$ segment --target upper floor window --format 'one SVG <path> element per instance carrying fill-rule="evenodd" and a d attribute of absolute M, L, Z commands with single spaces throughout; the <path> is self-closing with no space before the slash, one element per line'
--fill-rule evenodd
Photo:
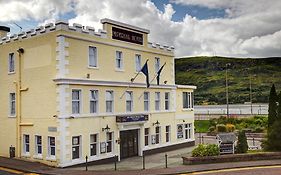
<path fill-rule="evenodd" d="M 123 53 L 120 51 L 116 51 L 116 68 L 119 69 L 123 69 Z"/>
<path fill-rule="evenodd" d="M 8 62 L 8 72 L 10 73 L 14 73 L 15 71 L 15 60 L 14 53 L 10 53 L 9 55 Z"/>
<path fill-rule="evenodd" d="M 160 68 L 160 58 L 156 57 L 155 58 L 155 72 L 157 73 Z"/>
<path fill-rule="evenodd" d="M 16 97 L 15 93 L 10 93 L 10 98 L 9 96 L 10 100 L 10 116 L 15 116 L 16 112 Z"/>
<path fill-rule="evenodd" d="M 144 111 L 149 111 L 149 92 L 144 92 Z"/>
<path fill-rule="evenodd" d="M 113 91 L 106 91 L 106 112 L 113 112 L 113 106 L 114 98 Z"/>
<path fill-rule="evenodd" d="M 97 48 L 92 46 L 90 46 L 89 49 L 89 67 L 97 67 Z"/>
<path fill-rule="evenodd" d="M 135 56 L 135 60 L 136 70 L 138 73 L 141 69 L 141 55 L 137 54 Z"/>
<path fill-rule="evenodd" d="M 165 110 L 169 110 L 170 108 L 170 93 L 169 92 L 165 92 Z"/>
<path fill-rule="evenodd" d="M 194 102 L 193 97 L 194 99 L 193 94 L 193 92 L 183 92 L 183 108 L 188 109 L 193 108 L 194 104 Z"/>
<path fill-rule="evenodd" d="M 81 90 L 72 90 L 72 114 L 80 114 L 81 104 Z"/>
<path fill-rule="evenodd" d="M 131 91 L 127 91 L 126 94 L 126 111 L 128 112 L 132 112 L 133 104 L 133 93 Z"/>
<path fill-rule="evenodd" d="M 98 111 L 98 90 L 91 90 L 90 93 L 90 113 L 97 113 Z"/>
<path fill-rule="evenodd" d="M 155 109 L 156 111 L 160 110 L 160 92 L 155 92 Z"/>

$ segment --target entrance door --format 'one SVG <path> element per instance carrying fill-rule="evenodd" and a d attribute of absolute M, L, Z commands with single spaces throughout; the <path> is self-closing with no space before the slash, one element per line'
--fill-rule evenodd
<path fill-rule="evenodd" d="M 120 131 L 120 146 L 121 158 L 131 157 L 133 156 L 137 156 L 138 154 L 138 131 L 137 129 L 135 130 Z"/>

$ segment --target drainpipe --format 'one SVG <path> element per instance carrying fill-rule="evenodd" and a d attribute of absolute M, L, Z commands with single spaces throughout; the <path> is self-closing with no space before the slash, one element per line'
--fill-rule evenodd
<path fill-rule="evenodd" d="M 22 56 L 24 52 L 24 50 L 23 48 L 19 48 L 17 51 L 19 56 L 19 62 L 18 77 L 18 81 L 16 82 L 17 100 L 16 99 L 17 107 L 17 115 L 16 113 L 17 121 L 16 119 L 17 123 L 17 156 L 20 157 L 21 157 L 21 146 L 22 148 L 21 139 L 21 106 L 21 97 L 22 87 L 21 82 L 22 70 L 22 61 L 21 63 Z"/>

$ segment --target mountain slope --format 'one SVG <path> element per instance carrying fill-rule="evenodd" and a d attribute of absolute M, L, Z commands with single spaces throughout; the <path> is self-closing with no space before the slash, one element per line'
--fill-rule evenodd
<path fill-rule="evenodd" d="M 242 103 L 250 101 L 250 78 L 251 76 L 253 103 L 267 103 L 270 89 L 273 82 L 281 91 L 281 57 L 252 59 L 250 58 L 236 58 L 214 57 L 188 57 L 188 58 L 175 59 L 176 79 L 176 83 L 181 84 L 196 85 L 197 89 L 195 92 L 195 99 L 197 104 L 225 104 L 226 99 L 225 95 L 226 64 L 229 64 L 228 68 L 229 100 L 230 103 Z"/>

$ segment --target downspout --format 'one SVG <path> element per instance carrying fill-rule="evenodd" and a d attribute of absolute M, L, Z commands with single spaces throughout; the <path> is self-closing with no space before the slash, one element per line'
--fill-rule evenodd
<path fill-rule="evenodd" d="M 24 49 L 23 48 L 19 48 L 17 51 L 19 55 L 19 61 L 18 82 L 16 83 L 17 93 L 17 101 L 16 99 L 17 105 L 17 137 L 17 149 L 18 157 L 21 157 L 21 146 L 22 148 L 21 139 L 21 112 L 21 91 L 22 85 L 21 85 L 22 67 L 21 63 L 22 64 L 21 60 L 22 58 L 22 54 L 24 53 Z"/>

